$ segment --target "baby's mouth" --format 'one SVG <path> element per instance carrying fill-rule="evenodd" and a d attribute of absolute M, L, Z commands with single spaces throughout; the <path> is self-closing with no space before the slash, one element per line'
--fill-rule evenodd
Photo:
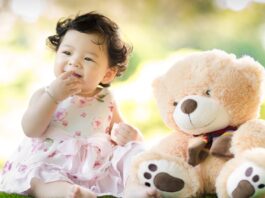
<path fill-rule="evenodd" d="M 82 75 L 77 73 L 75 73 L 71 74 L 75 77 L 80 78 L 82 78 Z"/>

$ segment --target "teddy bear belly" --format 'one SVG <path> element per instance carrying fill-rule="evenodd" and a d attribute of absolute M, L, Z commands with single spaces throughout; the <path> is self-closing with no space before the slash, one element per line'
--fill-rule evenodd
<path fill-rule="evenodd" d="M 197 170 L 198 174 L 200 174 L 201 178 L 203 192 L 209 193 L 210 194 L 215 193 L 215 187 L 216 179 L 218 176 L 224 164 L 226 163 L 227 159 L 225 158 L 221 158 L 210 155 L 200 164 L 194 168 Z"/>

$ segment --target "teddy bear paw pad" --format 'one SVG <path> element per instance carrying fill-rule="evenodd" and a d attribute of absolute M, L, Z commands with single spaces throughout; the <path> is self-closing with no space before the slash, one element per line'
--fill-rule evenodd
<path fill-rule="evenodd" d="M 140 165 L 140 170 L 139 168 L 138 176 L 140 179 L 141 184 L 143 184 L 148 187 L 153 187 L 161 191 L 168 192 L 175 192 L 179 191 L 183 189 L 185 184 L 183 179 L 175 175 L 180 171 L 180 168 L 175 166 L 177 165 L 175 164 L 165 160 L 154 160 L 152 161 L 145 162 Z"/>
<path fill-rule="evenodd" d="M 231 198 L 248 198 L 253 196 L 254 197 L 261 195 L 265 195 L 265 169 L 264 169 L 253 163 L 247 162 L 242 165 L 233 172 L 228 179 L 227 186 L 228 192 Z"/>

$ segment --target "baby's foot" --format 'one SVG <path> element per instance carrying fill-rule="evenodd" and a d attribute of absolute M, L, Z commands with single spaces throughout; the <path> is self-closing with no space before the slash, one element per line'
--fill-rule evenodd
<path fill-rule="evenodd" d="M 73 185 L 73 186 L 69 195 L 68 198 L 96 198 L 96 197 L 95 193 L 94 193 L 88 189 L 82 187 L 77 185 Z"/>

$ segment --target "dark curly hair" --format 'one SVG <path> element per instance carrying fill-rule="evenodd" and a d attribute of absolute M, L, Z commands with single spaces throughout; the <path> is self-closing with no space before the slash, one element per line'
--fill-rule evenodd
<path fill-rule="evenodd" d="M 100 44 L 106 44 L 108 55 L 108 59 L 110 67 L 117 67 L 118 71 L 116 76 L 119 76 L 126 70 L 128 62 L 128 56 L 132 51 L 132 47 L 123 41 L 122 41 L 118 32 L 119 28 L 117 24 L 105 16 L 104 16 L 93 11 L 82 15 L 78 15 L 74 18 L 61 19 L 57 22 L 56 29 L 56 34 L 48 37 L 47 40 L 47 45 L 54 50 L 57 51 L 61 43 L 64 36 L 68 30 L 76 30 L 83 33 L 88 33 L 97 34 L 103 38 L 102 42 L 96 44 L 102 45 Z M 99 84 L 105 87 L 109 86 L 109 84 Z"/>

